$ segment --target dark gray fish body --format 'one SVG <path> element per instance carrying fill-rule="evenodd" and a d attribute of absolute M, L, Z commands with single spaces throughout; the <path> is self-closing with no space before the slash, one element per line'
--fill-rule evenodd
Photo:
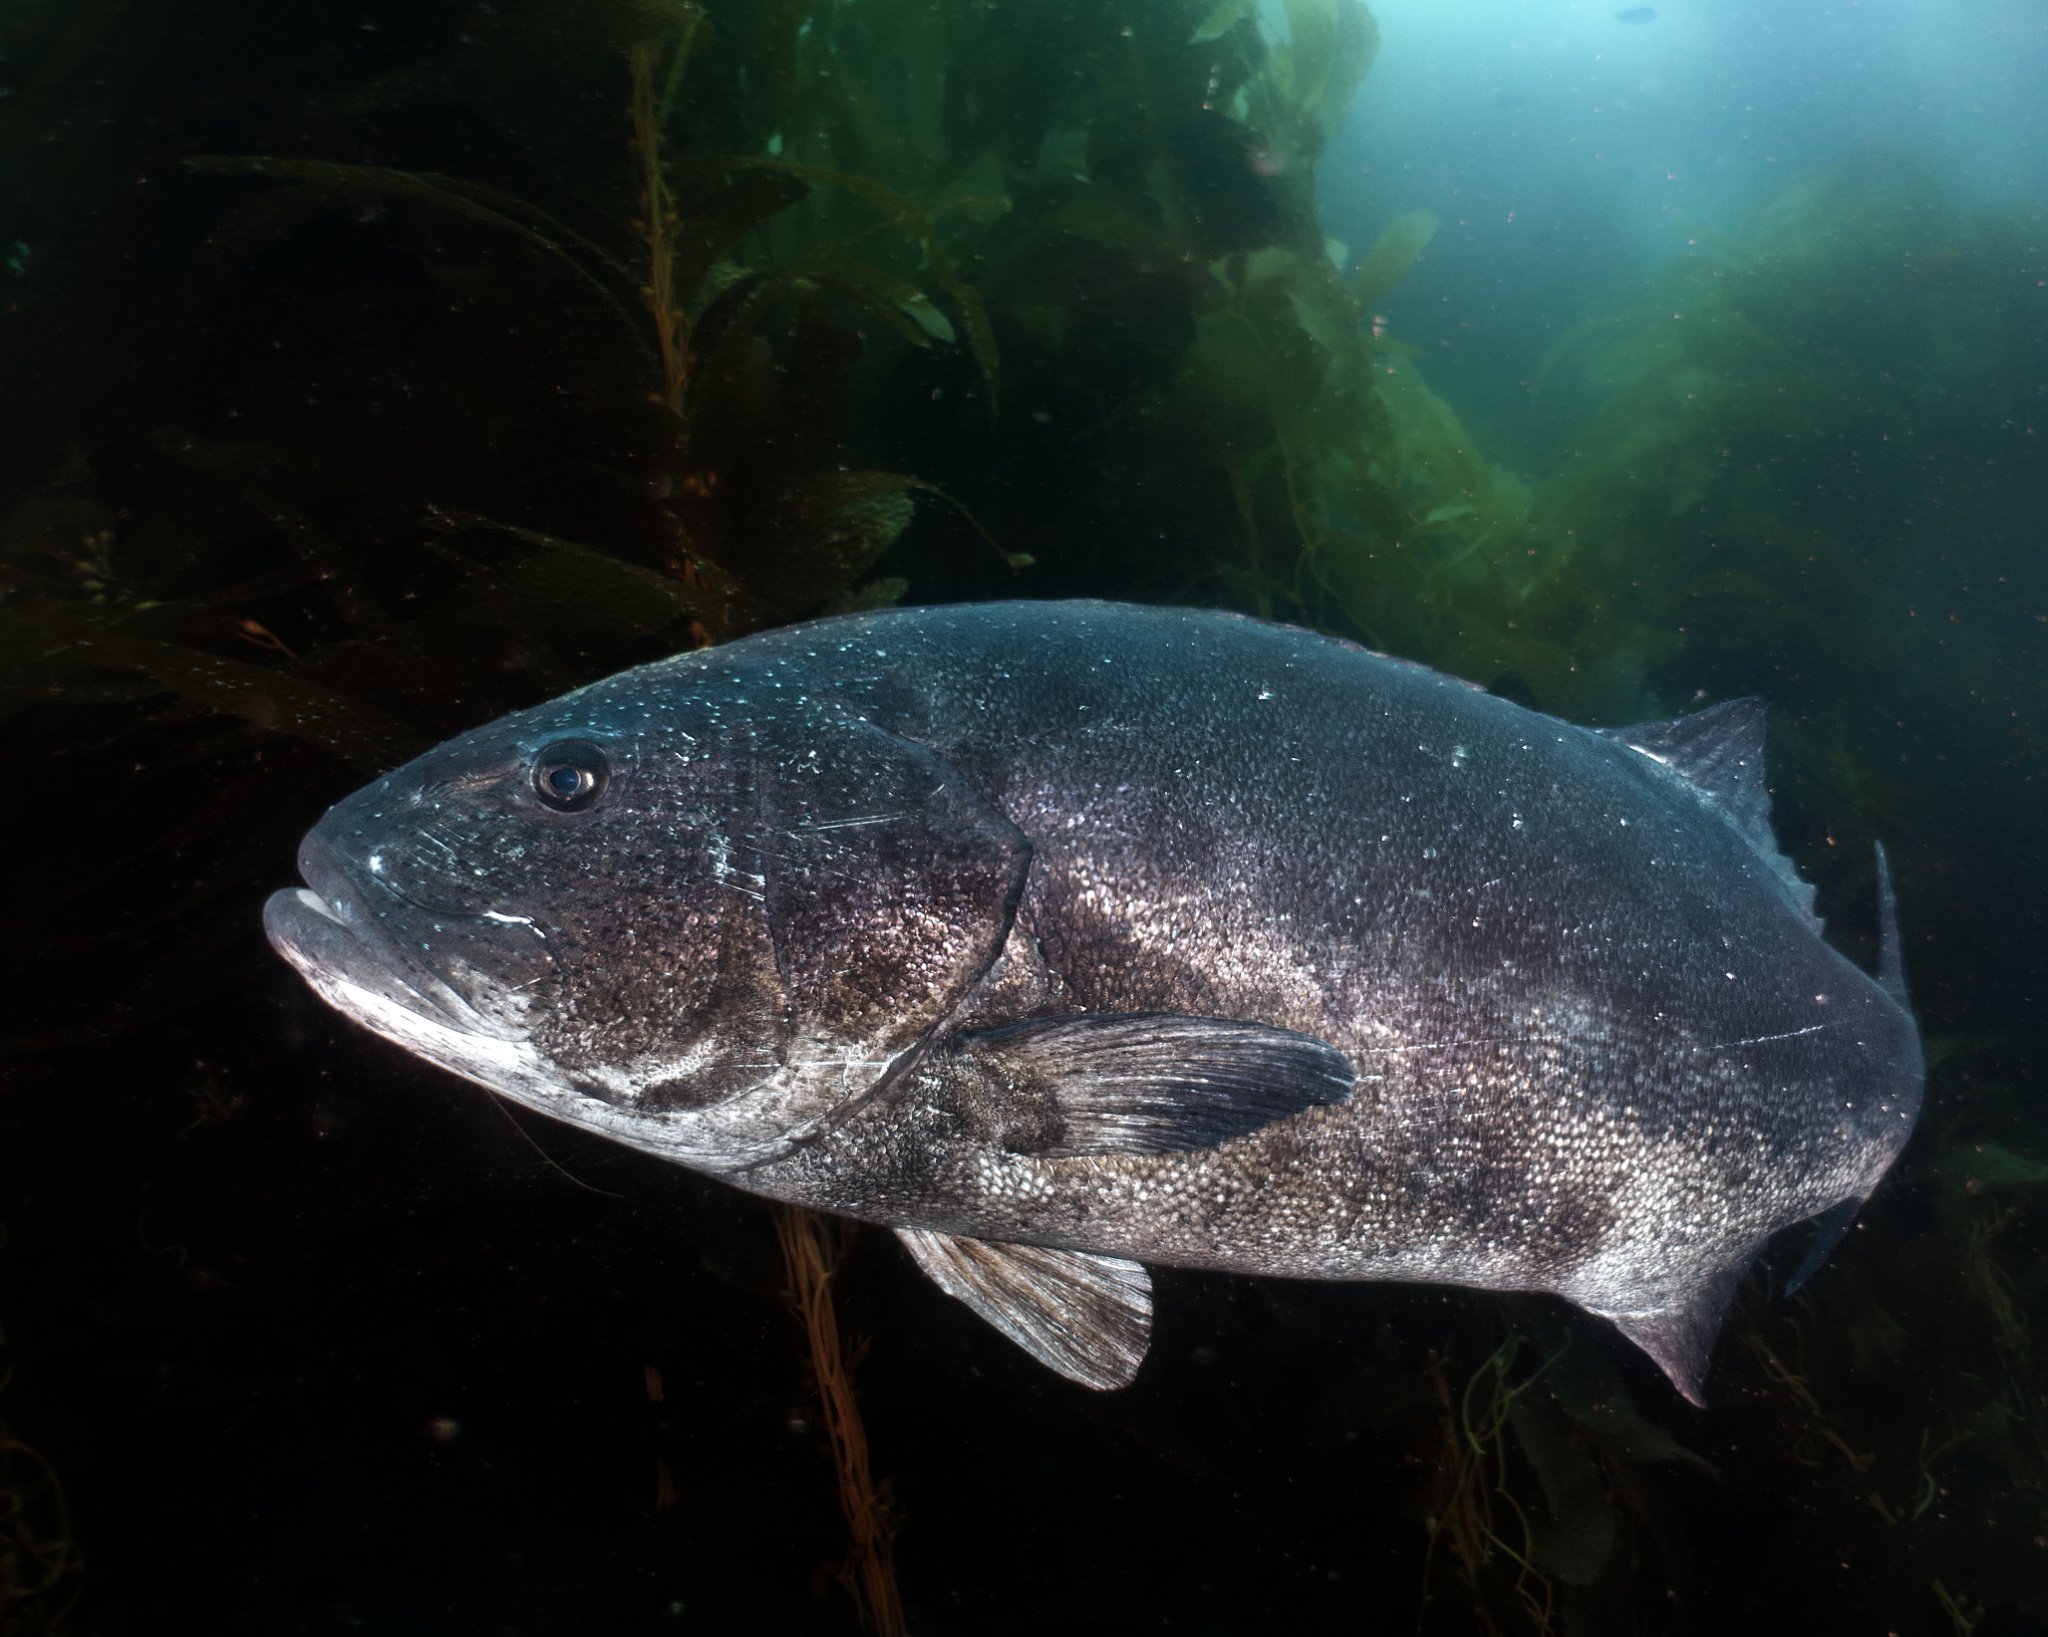
<path fill-rule="evenodd" d="M 1047 1362 L 1094 1386 L 1126 1381 L 1145 1351 L 1148 1261 L 1298 1277 L 1426 1280 L 1553 1292 L 1616 1321 L 1693 1397 L 1733 1286 L 1771 1233 L 1865 1199 L 1908 1137 L 1921 1098 L 1922 1060 L 1892 953 L 1881 985 L 1823 944 L 1804 889 L 1769 841 L 1759 707 L 1744 701 L 1677 722 L 1599 733 L 1540 716 L 1430 672 L 1302 631 L 1223 616 L 1098 604 L 1004 604 L 850 617 L 779 631 L 628 673 L 448 743 L 337 806 L 306 840 L 307 891 L 277 894 L 265 917 L 273 941 L 331 1002 L 403 1046 L 534 1107 L 769 1195 L 894 1225 L 926 1271 Z"/>

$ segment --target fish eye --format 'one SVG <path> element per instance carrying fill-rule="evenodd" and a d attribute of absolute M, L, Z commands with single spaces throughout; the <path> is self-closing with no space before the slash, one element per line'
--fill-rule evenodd
<path fill-rule="evenodd" d="M 602 750 L 587 741 L 565 739 L 546 746 L 536 756 L 532 764 L 532 783 L 535 794 L 546 807 L 561 812 L 578 812 L 590 808 L 605 791 L 611 776 L 610 763 Z"/>

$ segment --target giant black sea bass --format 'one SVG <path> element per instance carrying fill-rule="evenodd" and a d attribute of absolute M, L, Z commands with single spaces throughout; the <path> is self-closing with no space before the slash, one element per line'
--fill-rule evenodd
<path fill-rule="evenodd" d="M 855 615 L 788 628 L 630 671 L 452 740 L 339 803 L 304 840 L 301 888 L 275 894 L 264 916 L 273 945 L 338 1009 L 411 1052 L 536 1110 L 770 1197 L 890 1225 L 926 1273 L 1049 1366 L 1092 1388 L 1128 1383 L 1149 1342 L 1150 1262 L 1297 1278 L 1415 1280 L 1555 1293 L 1620 1327 L 1693 1400 L 1734 1287 L 1769 1236 L 1815 1215 L 1839 1233 L 1906 1143 L 1922 1098 L 1923 1064 L 1880 863 L 1884 955 L 1875 981 L 1833 950 L 1769 828 L 1759 704 L 1741 699 L 1676 721 L 1593 731 L 1534 713 L 1443 676 L 1302 630 L 1209 613 L 1091 603 L 1010 603 Z"/>

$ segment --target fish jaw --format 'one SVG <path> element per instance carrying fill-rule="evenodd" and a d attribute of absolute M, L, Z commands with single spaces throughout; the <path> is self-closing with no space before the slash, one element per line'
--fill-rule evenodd
<path fill-rule="evenodd" d="M 264 907 L 265 932 L 273 947 L 329 1006 L 401 1049 L 542 1114 L 679 1164 L 717 1175 L 743 1172 L 786 1156 L 811 1137 L 821 1107 L 840 1114 L 862 1088 L 887 1082 L 901 1053 L 865 1060 L 843 1049 L 801 1053 L 787 1063 L 763 1061 L 751 1089 L 722 1106 L 685 1110 L 649 1106 L 649 1089 L 686 1075 L 687 1063 L 660 1056 L 573 1074 L 534 1044 L 526 1026 L 527 992 L 466 963 L 456 963 L 447 981 L 409 955 L 374 910 L 376 885 L 359 888 L 338 852 L 325 846 L 316 830 L 302 849 L 301 871 L 313 885 L 274 892 Z"/>
<path fill-rule="evenodd" d="M 448 982 L 408 960 L 339 864 L 310 838 L 301 865 L 311 885 L 277 891 L 266 902 L 263 919 L 270 944 L 328 1005 L 396 1045 L 471 1081 L 536 1105 L 561 1093 L 557 1079 L 524 1034 L 517 991 L 497 984 L 486 1005 L 464 996 Z M 468 973 L 473 987 L 482 974 Z"/>

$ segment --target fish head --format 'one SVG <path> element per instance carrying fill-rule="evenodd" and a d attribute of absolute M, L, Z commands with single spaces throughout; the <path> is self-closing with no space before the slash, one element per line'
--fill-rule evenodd
<path fill-rule="evenodd" d="M 1005 942 L 1030 856 L 1025 838 L 938 755 L 841 710 L 803 698 L 765 710 L 749 704 L 747 684 L 715 667 L 673 663 L 622 676 L 454 739 L 343 800 L 307 834 L 298 857 L 305 886 L 272 895 L 264 916 L 270 941 L 330 1005 L 420 1057 L 542 1112 L 703 1170 L 730 1174 L 786 1155 L 888 1082 L 985 976 Z"/>

